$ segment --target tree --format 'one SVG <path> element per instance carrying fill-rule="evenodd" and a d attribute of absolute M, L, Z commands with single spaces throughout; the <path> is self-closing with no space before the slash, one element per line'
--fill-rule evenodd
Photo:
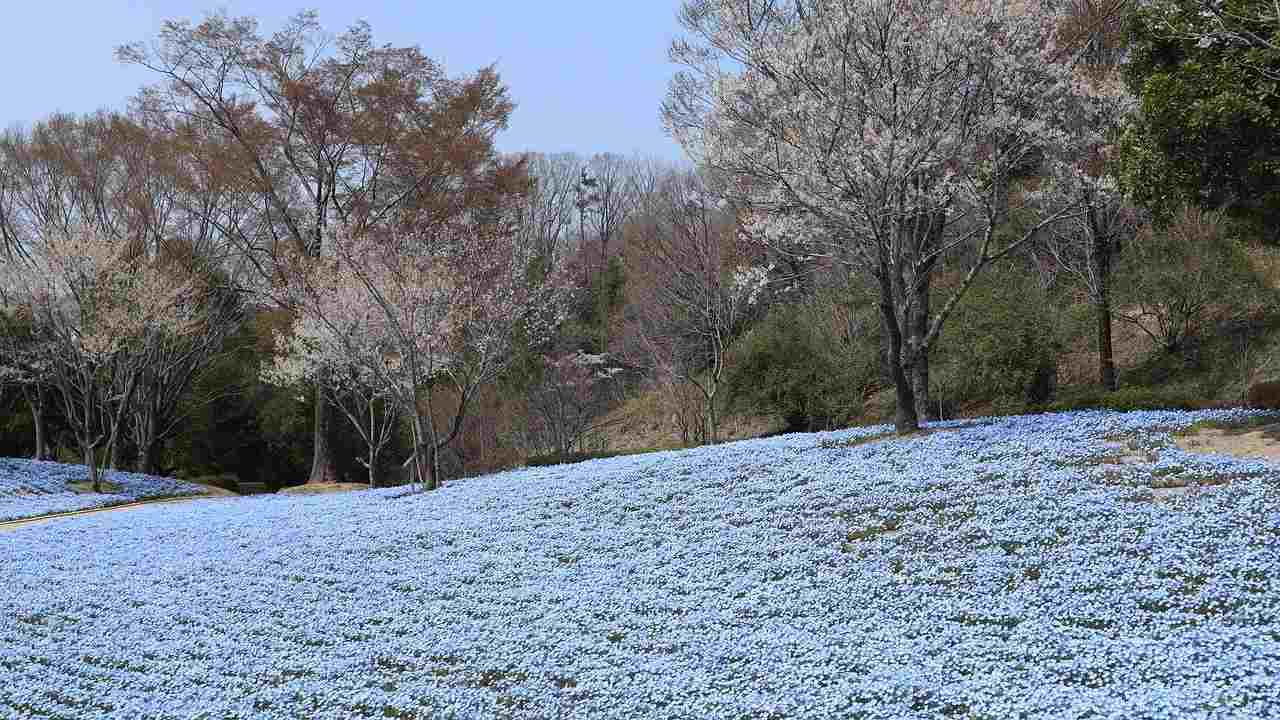
<path fill-rule="evenodd" d="M 666 125 L 689 154 L 722 179 L 725 195 L 743 210 L 747 228 L 771 246 L 792 255 L 825 256 L 861 271 L 876 285 L 897 397 L 895 427 L 905 433 L 918 428 L 917 395 L 928 393 L 917 372 L 957 303 L 983 268 L 1032 241 L 1044 228 L 1080 212 L 1073 203 L 1047 209 L 1034 204 L 1033 178 L 1044 175 L 1070 149 L 1072 128 L 1062 121 L 1073 94 L 1071 59 L 1058 42 L 1059 9 L 1052 2 L 824 0 L 782 4 L 763 1 L 689 0 L 680 19 L 693 38 L 675 42 L 671 58 L 688 69 L 676 76 L 663 110 Z M 960 278 L 937 309 L 926 306 L 932 274 L 943 259 L 953 262 Z"/>
<path fill-rule="evenodd" d="M 156 335 L 152 361 L 142 368 L 141 391 L 128 394 L 126 384 L 116 388 L 116 395 L 129 398 L 124 427 L 107 449 L 110 467 L 118 467 L 125 443 L 131 436 L 139 454 L 139 469 L 154 471 L 158 444 L 175 431 L 184 414 L 177 409 L 194 376 L 208 367 L 211 356 L 237 320 L 238 297 L 226 288 L 230 283 L 217 246 L 203 218 L 203 208 L 213 204 L 234 207 L 229 191 L 200 182 L 180 159 L 185 142 L 168 128 L 148 125 L 145 117 L 101 112 L 84 116 L 55 115 L 25 130 L 13 129 L 0 137 L 0 161 L 7 179 L 7 210 L 0 214 L 0 227 L 13 244 L 12 257 L 20 260 L 45 243 L 48 235 L 91 232 L 103 243 L 127 248 L 144 262 L 162 263 L 168 270 L 201 277 L 196 287 L 206 308 L 206 331 L 198 336 Z M 43 383 L 28 383 L 24 386 L 34 417 L 42 417 Z"/>
<path fill-rule="evenodd" d="M 504 126 L 513 107 L 493 68 L 484 68 L 468 79 L 451 79 L 416 47 L 376 46 L 367 23 L 359 23 L 330 41 L 313 12 L 303 12 L 269 37 L 260 36 L 255 19 L 213 15 L 196 25 L 186 21 L 167 21 L 153 44 L 135 43 L 118 49 L 120 61 L 145 67 L 158 75 L 162 84 L 142 91 L 137 103 L 143 111 L 177 124 L 177 117 L 199 126 L 201 137 L 208 137 L 231 152 L 243 175 L 251 179 L 263 207 L 258 222 L 226 230 L 263 285 L 289 280 L 280 276 L 293 265 L 280 259 L 300 256 L 319 257 L 335 223 L 353 234 L 408 226 L 424 217 L 446 217 L 471 206 L 470 197 L 488 192 L 492 173 L 480 172 L 493 158 L 492 133 Z M 311 482 L 335 482 L 338 476 L 328 441 L 328 408 L 323 390 L 316 389 Z M 512 166 L 512 178 L 523 177 L 523 169 Z"/>
<path fill-rule="evenodd" d="M 524 216 L 520 222 L 521 232 L 527 235 L 525 243 L 536 249 L 536 253 L 548 269 L 560 265 L 561 256 L 571 240 L 569 233 L 574 221 L 573 216 L 579 197 L 579 185 L 584 164 L 577 155 L 570 153 L 551 154 L 533 153 L 525 158 L 528 173 L 532 182 Z"/>
<path fill-rule="evenodd" d="M 533 269 L 533 252 L 518 242 L 519 234 L 508 222 L 476 222 L 476 215 L 411 233 L 378 236 L 335 233 L 321 259 L 302 257 L 301 283 L 294 290 L 300 314 L 294 333 L 310 339 L 327 352 L 324 369 L 338 365 L 388 393 L 406 413 L 414 441 L 414 475 L 427 490 L 440 485 L 439 453 L 457 437 L 473 399 L 511 364 L 519 347 L 537 347 L 561 318 L 559 274 L 544 277 Z M 436 423 L 436 410 L 445 410 L 443 427 Z"/>
<path fill-rule="evenodd" d="M 626 157 L 611 153 L 603 153 L 592 156 L 587 165 L 587 173 L 584 177 L 590 184 L 592 191 L 590 198 L 594 212 L 589 215 L 596 237 L 600 244 L 600 258 L 599 271 L 604 272 L 608 265 L 610 243 L 616 238 L 635 207 L 635 190 L 632 178 L 632 166 Z"/>
<path fill-rule="evenodd" d="M 1104 26 L 1092 35 L 1086 33 L 1088 27 L 1075 26 L 1081 35 L 1074 43 L 1088 51 L 1089 62 L 1081 62 L 1076 69 L 1076 89 L 1089 100 L 1073 105 L 1069 120 L 1079 129 L 1089 128 L 1093 131 L 1073 133 L 1080 142 L 1071 153 L 1075 161 L 1058 164 L 1053 189 L 1059 196 L 1049 192 L 1050 204 L 1073 203 L 1084 211 L 1048 229 L 1033 252 L 1042 250 L 1056 269 L 1064 272 L 1086 290 L 1094 310 L 1099 361 L 1098 378 L 1104 390 L 1113 391 L 1119 386 L 1115 369 L 1112 333 L 1113 265 L 1124 243 L 1132 238 L 1145 218 L 1123 191 L 1115 158 L 1125 123 L 1131 119 L 1135 103 L 1121 82 L 1117 60 L 1106 50 L 1115 31 L 1104 23 L 1114 23 L 1117 0 L 1100 8 L 1085 0 L 1075 18 L 1085 24 L 1092 18 Z"/>
<path fill-rule="evenodd" d="M 739 236 L 731 215 L 719 209 L 719 202 L 694 171 L 668 173 L 646 206 L 647 220 L 639 225 L 637 263 L 644 265 L 648 296 L 640 300 L 642 332 L 656 365 L 666 367 L 675 378 L 696 387 L 702 399 L 700 437 L 714 444 L 718 437 L 717 397 L 725 371 L 728 350 L 764 291 L 769 279 L 769 268 L 750 265 L 750 256 L 738 244 Z"/>
<path fill-rule="evenodd" d="M 574 451 L 588 434 L 606 426 L 607 421 L 604 416 L 608 409 L 620 396 L 622 367 L 612 361 L 606 353 L 592 354 L 579 351 L 544 355 L 542 359 L 542 378 L 531 387 L 530 404 L 537 417 L 529 420 L 541 430 L 538 435 L 543 446 L 563 457 Z"/>
<path fill-rule="evenodd" d="M 0 280 L 6 311 L 29 317 L 48 354 L 48 376 L 62 404 L 66 422 L 73 431 L 95 492 L 101 492 L 99 448 L 112 446 L 118 441 L 132 400 L 145 369 L 154 361 L 159 338 L 169 335 L 197 335 L 205 330 L 203 311 L 194 303 L 195 280 L 160 260 L 147 260 L 134 245 L 108 242 L 89 230 L 67 235 L 53 229 L 44 235 L 42 244 L 29 248 L 24 260 L 4 263 Z"/>
<path fill-rule="evenodd" d="M 379 457 L 393 438 L 401 408 L 399 400 L 384 374 L 372 371 L 383 360 L 382 349 L 375 344 L 378 339 L 360 320 L 371 321 L 372 317 L 359 318 L 350 311 L 352 301 L 335 302 L 336 298 L 316 298 L 316 306 L 323 305 L 327 311 L 341 306 L 349 312 L 327 315 L 322 320 L 316 313 L 303 313 L 288 335 L 277 337 L 275 362 L 264 370 L 264 380 L 281 387 L 295 387 L 307 381 L 315 381 L 330 401 L 346 418 L 365 444 L 366 454 L 357 460 L 366 468 L 369 487 L 378 487 Z"/>
<path fill-rule="evenodd" d="M 1280 79 L 1280 49 L 1274 45 L 1274 33 L 1280 25 L 1273 5 L 1255 0 L 1232 0 L 1220 3 L 1197 0 L 1163 0 L 1141 4 L 1130 26 L 1130 57 L 1124 69 L 1131 91 L 1140 99 L 1141 119 L 1128 132 L 1123 153 L 1125 186 L 1140 202 L 1167 223 L 1187 201 L 1204 207 L 1224 209 L 1236 219 L 1247 220 L 1274 241 L 1276 221 L 1280 216 Z"/>

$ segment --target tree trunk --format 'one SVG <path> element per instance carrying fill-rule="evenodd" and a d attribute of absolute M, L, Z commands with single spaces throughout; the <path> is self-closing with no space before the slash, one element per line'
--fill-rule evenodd
<path fill-rule="evenodd" d="M 95 451 L 94 447 L 82 442 L 82 455 L 84 459 L 84 463 L 89 472 L 89 479 L 94 493 L 100 493 L 102 489 L 101 482 L 101 474 L 96 462 Z"/>
<path fill-rule="evenodd" d="M 158 443 L 156 439 L 156 422 L 154 412 L 149 409 L 145 418 L 143 433 L 140 439 L 138 450 L 137 467 L 138 472 L 150 475 L 156 474 L 158 469 Z"/>
<path fill-rule="evenodd" d="M 911 369 L 911 381 L 917 418 L 922 421 L 931 418 L 930 394 L 929 355 L 927 351 L 920 351 Z M 919 348 L 927 335 L 930 316 L 929 295 L 929 276 L 925 275 L 920 282 L 921 286 L 916 288 L 910 323 L 911 348 Z"/>
<path fill-rule="evenodd" d="M 24 389 L 32 417 L 34 429 L 34 438 L 35 446 L 33 456 L 34 461 L 48 458 L 45 422 L 44 417 L 45 394 L 43 386 L 37 383 L 36 388 L 35 399 Z"/>
<path fill-rule="evenodd" d="M 1118 384 L 1114 363 L 1110 295 L 1110 281 L 1113 245 L 1111 239 L 1102 236 L 1100 227 L 1091 212 L 1090 218 L 1092 231 L 1094 235 L 1091 261 L 1094 263 L 1093 274 L 1096 279 L 1097 287 L 1095 302 L 1099 356 L 1099 379 L 1104 391 L 1116 391 Z"/>
<path fill-rule="evenodd" d="M 322 381 L 315 386 L 315 409 L 313 431 L 313 462 L 308 482 L 314 484 L 333 484 L 338 482 L 338 472 L 329 441 L 329 434 L 331 410 L 322 389 Z"/>
<path fill-rule="evenodd" d="M 122 450 L 119 436 L 112 436 L 109 448 L 109 469 L 114 470 L 119 470 Z"/>
<path fill-rule="evenodd" d="M 881 306 L 882 319 L 888 335 L 889 349 L 889 369 L 895 386 L 896 402 L 895 421 L 895 432 L 900 435 L 910 433 L 919 430 L 919 417 L 916 411 L 915 400 L 911 377 L 912 368 L 904 366 L 905 355 L 901 330 L 894 315 L 891 304 L 884 302 Z"/>
<path fill-rule="evenodd" d="M 1114 362 L 1112 330 L 1112 321 L 1108 300 L 1102 300 L 1096 304 L 1098 342 L 1099 348 L 1099 367 L 1100 381 L 1105 391 L 1115 391 L 1118 387 L 1118 382 Z"/>

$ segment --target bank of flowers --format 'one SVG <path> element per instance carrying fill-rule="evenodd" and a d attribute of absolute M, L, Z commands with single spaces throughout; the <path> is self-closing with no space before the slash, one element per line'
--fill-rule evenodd
<path fill-rule="evenodd" d="M 418 495 L 392 490 L 300 498 L 260 497 L 88 516 L 0 536 L 0 716 L 66 718 L 939 718 L 1212 718 L 1274 716 L 1280 704 L 1280 475 L 1269 464 L 1182 453 L 1169 433 L 1206 419 L 1242 420 L 1244 413 L 1090 412 L 1013 418 L 938 427 L 922 437 L 857 442 L 887 431 L 885 427 L 779 438 L 501 473 Z"/>

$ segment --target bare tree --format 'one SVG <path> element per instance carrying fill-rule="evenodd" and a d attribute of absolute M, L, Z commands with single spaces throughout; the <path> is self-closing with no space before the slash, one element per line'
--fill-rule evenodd
<path fill-rule="evenodd" d="M 611 153 L 593 155 L 588 164 L 589 177 L 594 183 L 594 195 L 593 212 L 589 215 L 595 235 L 600 245 L 600 271 L 604 272 L 608 265 L 610 243 L 617 239 L 623 226 L 635 208 L 635 196 L 631 162 L 626 157 Z"/>
<path fill-rule="evenodd" d="M 651 297 L 643 300 L 646 344 L 673 376 L 696 387 L 703 399 L 701 437 L 714 444 L 718 438 L 717 396 L 726 366 L 728 349 L 768 282 L 768 268 L 747 266 L 747 256 L 738 245 L 739 237 L 731 214 L 719 209 L 719 201 L 694 172 L 670 172 L 645 207 L 651 215 L 641 222 L 636 263 L 649 265 L 642 274 L 649 280 Z"/>
<path fill-rule="evenodd" d="M 605 413 L 621 397 L 623 369 L 606 354 L 590 354 L 580 351 L 543 356 L 543 378 L 531 389 L 530 406 L 537 415 L 537 425 L 540 430 L 540 443 L 551 451 L 564 456 L 574 451 L 588 434 L 602 429 L 610 423 Z"/>
<path fill-rule="evenodd" d="M 533 248 L 547 268 L 559 265 L 566 247 L 572 240 L 570 235 L 578 200 L 578 185 L 584 165 L 580 157 L 571 153 L 552 154 L 533 153 L 526 157 L 527 170 L 532 184 L 521 222 L 521 231 L 527 235 L 527 244 Z"/>

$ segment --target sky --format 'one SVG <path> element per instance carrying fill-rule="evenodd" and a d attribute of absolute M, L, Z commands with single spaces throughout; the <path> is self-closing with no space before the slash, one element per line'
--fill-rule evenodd
<path fill-rule="evenodd" d="M 5 0 L 4 23 L 0 31 L 0 66 L 7 69 L 0 90 L 0 127 L 27 125 L 54 112 L 90 112 L 101 108 L 122 109 L 139 87 L 155 80 L 145 70 L 120 65 L 113 57 L 116 45 L 153 38 L 164 19 L 189 18 L 197 21 L 210 12 L 224 10 L 231 16 L 254 15 L 266 35 L 300 9 L 316 9 L 326 30 L 338 34 L 360 18 L 370 22 L 377 44 L 416 45 L 454 76 L 494 63 L 517 105 L 508 129 L 498 137 L 499 151 L 639 153 L 677 161 L 684 157 L 680 147 L 663 132 L 658 110 L 676 67 L 667 61 L 667 47 L 681 33 L 676 18 L 680 0 L 166 0 Z"/>

